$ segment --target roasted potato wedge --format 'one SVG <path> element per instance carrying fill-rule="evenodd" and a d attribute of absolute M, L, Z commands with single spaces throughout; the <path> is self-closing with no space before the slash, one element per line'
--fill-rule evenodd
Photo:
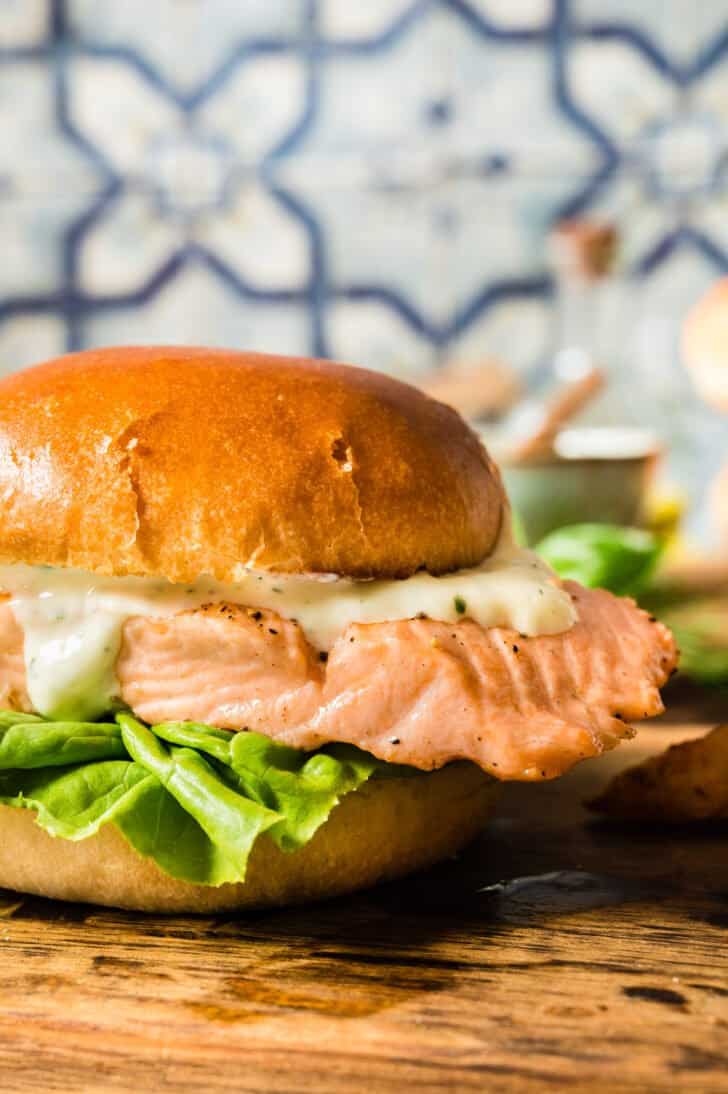
<path fill-rule="evenodd" d="M 728 724 L 718 726 L 704 737 L 671 746 L 667 751 L 623 772 L 614 778 L 603 793 L 589 803 L 590 809 L 617 820 L 669 823 L 673 824 L 728 818 Z"/>

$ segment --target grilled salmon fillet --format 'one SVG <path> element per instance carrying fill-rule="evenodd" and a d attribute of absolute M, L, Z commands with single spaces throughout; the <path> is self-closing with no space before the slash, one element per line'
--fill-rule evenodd
<path fill-rule="evenodd" d="M 580 618 L 566 633 L 528 638 L 506 628 L 486 628 L 467 620 L 452 625 L 423 618 L 348 626 L 327 656 L 314 651 L 298 624 L 273 613 L 223 603 L 165 618 L 134 617 L 125 622 L 117 672 L 122 700 L 144 721 L 195 720 L 224 728 L 254 730 L 300 749 L 313 749 L 332 741 L 350 742 L 384 760 L 430 770 L 456 759 L 469 759 L 499 779 L 539 780 L 559 776 L 579 760 L 604 752 L 632 733 L 629 722 L 657 714 L 663 709 L 658 690 L 676 666 L 677 652 L 670 631 L 627 599 L 565 583 Z M 24 710 L 29 707 L 22 656 L 23 635 L 7 604 L 0 606 L 0 701 Z"/>

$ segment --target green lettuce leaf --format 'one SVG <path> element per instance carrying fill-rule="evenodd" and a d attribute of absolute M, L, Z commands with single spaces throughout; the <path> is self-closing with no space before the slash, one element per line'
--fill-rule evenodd
<path fill-rule="evenodd" d="M 155 734 L 166 741 L 207 753 L 216 760 L 223 777 L 248 798 L 277 813 L 277 820 L 268 833 L 282 850 L 293 851 L 309 841 L 344 794 L 355 790 L 383 765 L 370 755 L 350 746 L 333 745 L 312 754 L 281 745 L 261 734 L 247 732 L 231 735 L 216 729 L 193 723 L 164 723 L 155 727 Z"/>
<path fill-rule="evenodd" d="M 244 881 L 249 854 L 260 835 L 267 832 L 280 848 L 291 853 L 308 842 L 344 795 L 355 791 L 375 773 L 391 768 L 352 746 L 334 745 L 312 754 L 294 750 L 257 733 L 234 733 L 195 723 L 172 723 L 149 727 L 126 713 L 118 714 L 115 723 L 54 722 L 35 716 L 0 711 L 0 804 L 35 810 L 37 823 L 55 837 L 78 841 L 95 835 L 104 824 L 113 823 L 139 853 L 154 860 L 160 868 L 175 878 L 210 885 Z"/>
<path fill-rule="evenodd" d="M 113 723 L 48 722 L 38 720 L 0 724 L 0 770 L 54 767 L 97 760 L 123 758 L 127 756 L 120 727 Z"/>
<path fill-rule="evenodd" d="M 146 780 L 153 779 L 143 768 L 126 760 L 116 761 L 112 760 L 71 766 L 67 768 L 49 768 L 26 771 L 17 770 L 3 773 L 0 777 L 0 801 L 8 805 L 36 810 L 38 824 L 53 836 L 76 841 L 95 835 L 103 824 L 113 821 L 122 812 L 133 806 Z"/>
<path fill-rule="evenodd" d="M 118 716 L 124 743 L 130 755 L 145 769 L 153 773 L 162 785 L 183 810 L 196 821 L 209 838 L 232 862 L 246 863 L 254 842 L 260 834 L 280 820 L 278 814 L 232 789 L 199 753 L 189 748 L 169 748 L 150 730 L 129 715 L 122 714 Z"/>
<path fill-rule="evenodd" d="M 153 859 L 160 868 L 172 877 L 193 883 L 213 886 L 244 881 L 248 857 L 234 857 L 203 829 L 197 822 L 156 779 L 147 784 L 132 808 L 126 810 L 115 818 L 114 822 L 127 840 L 139 854 Z"/>

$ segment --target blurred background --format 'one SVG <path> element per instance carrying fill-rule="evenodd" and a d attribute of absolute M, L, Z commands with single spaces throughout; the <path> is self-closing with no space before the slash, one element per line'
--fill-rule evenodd
<path fill-rule="evenodd" d="M 594 508 L 607 519 L 678 529 L 689 549 L 714 550 L 721 536 L 708 488 L 728 455 L 728 416 L 697 393 L 681 352 L 681 330 L 690 308 L 728 268 L 728 10 L 720 0 L 185 0 L 0 0 L 0 369 L 8 371 L 69 349 L 124 342 L 193 342 L 337 357 L 424 384 L 471 416 L 513 469 L 511 485 L 530 540 Z M 575 425 L 564 440 L 554 428 L 529 448 L 555 404 L 558 426 Z M 560 498 L 563 506 L 545 512 L 544 497 Z"/>

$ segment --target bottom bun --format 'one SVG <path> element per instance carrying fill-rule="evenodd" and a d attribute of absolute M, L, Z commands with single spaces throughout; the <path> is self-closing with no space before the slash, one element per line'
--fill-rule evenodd
<path fill-rule="evenodd" d="M 281 852 L 265 835 L 257 841 L 250 858 L 245 883 L 208 887 L 175 880 L 161 871 L 154 862 L 137 854 L 113 825 L 102 828 L 96 836 L 75 843 L 50 836 L 36 824 L 33 812 L 0 805 L 0 887 L 62 900 L 152 912 L 194 912 L 199 913 L 300 903 L 343 894 L 418 870 L 456 852 L 478 834 L 490 815 L 500 785 L 472 764 L 457 763 L 425 776 L 375 778 L 342 801 L 308 845 L 292 854 Z"/>

